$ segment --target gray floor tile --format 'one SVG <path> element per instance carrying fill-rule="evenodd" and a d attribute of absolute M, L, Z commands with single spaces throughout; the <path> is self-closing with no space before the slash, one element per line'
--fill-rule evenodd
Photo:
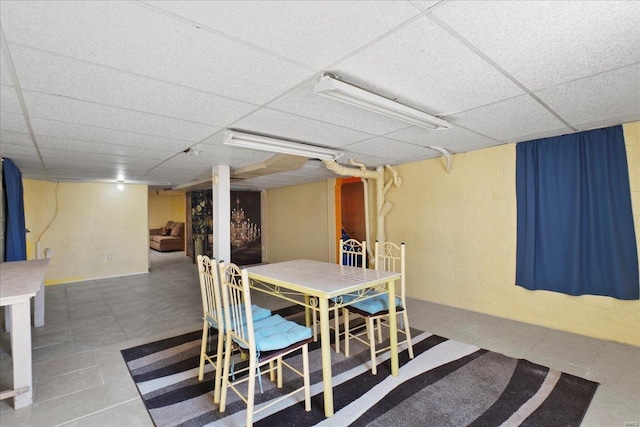
<path fill-rule="evenodd" d="M 97 386 L 104 384 L 103 383 L 100 371 L 96 365 L 90 367 L 78 370 L 52 377 L 41 378 L 34 383 L 34 402 L 41 402 L 65 396 L 69 394 L 79 392 Z"/>
<path fill-rule="evenodd" d="M 46 290 L 46 327 L 33 330 L 33 359 L 37 401 L 32 407 L 14 411 L 8 400 L 0 401 L 1 427 L 20 426 L 153 426 L 120 353 L 122 349 L 201 329 L 202 310 L 196 267 L 183 253 L 164 254 L 151 251 L 151 272 L 146 274 L 49 286 Z M 593 380 L 601 384 L 583 422 L 584 426 L 620 426 L 640 420 L 640 348 L 594 339 L 427 302 L 410 299 L 408 305 L 411 327 L 476 345 L 514 357 L 526 358 L 534 362 Z M 0 331 L 0 385 L 10 381 L 11 365 L 8 334 Z M 286 301 L 263 294 L 256 294 L 254 302 L 273 310 L 290 305 Z"/>

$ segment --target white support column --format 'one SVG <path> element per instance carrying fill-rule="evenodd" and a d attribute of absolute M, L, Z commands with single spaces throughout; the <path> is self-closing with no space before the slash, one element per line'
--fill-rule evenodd
<path fill-rule="evenodd" d="M 228 165 L 217 165 L 212 167 L 212 179 L 213 185 L 212 192 L 213 214 L 213 255 L 217 261 L 231 262 L 230 231 L 230 169 Z"/>

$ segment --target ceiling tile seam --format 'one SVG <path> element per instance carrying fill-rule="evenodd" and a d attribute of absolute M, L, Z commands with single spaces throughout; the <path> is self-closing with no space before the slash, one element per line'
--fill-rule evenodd
<path fill-rule="evenodd" d="M 557 119 L 566 126 L 576 131 L 578 131 L 558 113 L 545 103 L 538 97 L 533 94 L 531 90 L 504 69 L 496 62 L 469 41 L 435 14 L 433 13 L 427 15 L 429 19 L 430 19 L 446 31 L 497 71 L 507 78 L 518 87 L 538 103 Z"/>
<path fill-rule="evenodd" d="M 111 156 L 124 159 L 129 159 L 133 160 L 137 159 L 144 160 L 155 160 L 159 161 L 161 159 L 150 159 L 149 157 L 135 156 L 113 153 L 108 153 L 91 151 L 77 150 L 72 149 L 56 148 L 46 147 L 41 150 L 47 151 L 64 152 L 73 153 L 77 153 L 93 155 L 102 156 Z M 60 158 L 58 157 L 52 157 L 48 154 L 44 157 L 55 158 Z"/>
<path fill-rule="evenodd" d="M 187 144 L 194 144 L 193 141 L 172 138 L 150 134 L 139 132 L 122 130 L 120 129 L 106 127 L 87 124 L 54 119 L 35 115 L 30 118 L 44 120 L 67 124 L 76 125 L 98 129 L 109 130 L 120 132 L 128 134 L 139 135 L 146 136 L 154 138 L 160 138 L 166 140 L 181 142 L 185 142 Z M 56 135 L 46 135 L 38 133 L 38 135 L 52 137 L 57 138 L 61 138 Z M 5 112 L 5 114 L 19 115 L 21 114 L 9 112 Z M 115 144 L 111 144 L 114 145 L 128 146 L 130 145 Z M 92 142 L 91 140 L 86 142 Z"/>
<path fill-rule="evenodd" d="M 359 130 L 353 128 L 322 120 L 305 116 L 276 108 L 267 107 L 263 107 L 263 109 L 268 110 L 284 113 L 293 116 L 316 122 L 325 124 L 330 125 L 334 127 L 352 131 L 354 131 L 372 136 L 378 136 L 377 134 Z M 407 128 L 397 129 L 396 131 L 401 130 Z"/>
<path fill-rule="evenodd" d="M 373 39 L 339 59 L 323 67 L 323 71 L 328 71 L 332 68 L 367 49 L 384 39 L 394 34 L 409 25 L 416 21 L 421 19 L 426 16 L 432 13 L 429 9 L 414 16 L 399 24 L 385 33 Z"/>
<path fill-rule="evenodd" d="M 312 74 L 309 78 L 305 79 L 299 83 L 284 91 L 279 94 L 278 95 L 262 104 L 258 105 L 253 109 L 240 117 L 234 120 L 228 124 L 212 134 L 207 136 L 193 145 L 196 145 L 206 143 L 205 141 L 214 137 L 221 132 L 225 130 L 234 128 L 234 125 L 264 108 L 269 109 L 276 111 L 281 111 L 266 107 L 268 104 L 272 103 L 281 98 L 312 81 L 316 79 L 321 73 L 317 72 Z"/>
<path fill-rule="evenodd" d="M 212 28 L 199 22 L 181 16 L 146 3 L 140 0 L 132 0 L 130 3 L 146 8 L 156 13 L 182 23 L 224 38 L 235 43 L 241 44 L 247 47 L 261 52 L 270 56 L 272 56 L 296 66 L 312 71 L 317 71 L 313 67 L 301 63 L 290 58 L 241 39 L 221 31 Z"/>
<path fill-rule="evenodd" d="M 149 147 L 143 147 L 137 146 L 116 144 L 108 142 L 102 142 L 92 141 L 84 139 L 80 139 L 67 137 L 63 137 L 36 133 L 35 135 L 40 137 L 61 139 L 61 140 L 78 142 L 82 143 L 97 144 L 101 146 L 107 146 L 107 148 L 115 147 L 130 148 L 142 150 L 149 150 Z M 86 151 L 76 150 L 61 149 L 55 148 L 43 147 L 44 151 L 45 150 L 49 149 L 71 151 L 84 152 Z M 164 150 L 153 148 L 154 151 L 164 152 L 169 153 L 173 153 L 173 150 Z M 106 154 L 108 153 L 103 153 L 89 152 L 92 154 Z"/>
<path fill-rule="evenodd" d="M 6 65 L 12 81 L 14 89 L 22 110 L 22 114 L 29 134 L 40 161 L 43 173 L 47 176 L 47 169 L 42 155 L 39 148 L 34 132 L 32 128 L 23 94 L 20 87 L 19 82 L 9 48 L 4 33 L 4 29 L 0 25 L 0 45 L 3 52 L 4 52 Z"/>
<path fill-rule="evenodd" d="M 20 42 L 8 40 L 8 44 L 51 55 L 66 59 L 71 61 L 90 65 L 146 79 L 177 87 L 194 91 L 226 99 L 251 105 L 259 105 L 254 103 L 214 92 L 209 91 L 175 82 L 159 78 L 122 69 L 105 64 L 90 61 L 80 58 L 74 57 L 57 52 L 44 49 L 25 44 Z"/>
<path fill-rule="evenodd" d="M 567 80 L 557 84 L 545 87 L 538 88 L 531 91 L 532 93 L 536 93 L 548 90 L 553 89 L 559 88 L 568 84 L 581 81 L 612 72 L 618 71 L 627 68 L 636 67 L 634 66 L 640 65 L 640 61 L 627 64 L 623 65 L 609 69 L 584 76 L 571 80 Z"/>
<path fill-rule="evenodd" d="M 110 104 L 103 103 L 77 97 L 60 94 L 28 89 L 22 89 L 23 92 L 35 93 L 77 101 L 78 101 L 100 106 L 113 108 L 126 111 L 146 114 L 158 117 L 171 119 L 181 121 L 187 123 L 221 128 L 225 126 L 183 119 L 178 117 L 170 116 L 147 111 Z"/>

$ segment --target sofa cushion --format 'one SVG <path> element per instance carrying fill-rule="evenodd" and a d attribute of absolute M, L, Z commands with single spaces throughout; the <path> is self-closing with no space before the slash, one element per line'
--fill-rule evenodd
<path fill-rule="evenodd" d="M 151 236 L 151 241 L 157 242 L 161 242 L 165 240 L 180 240 L 180 238 L 178 237 L 168 236 L 155 235 Z"/>
<path fill-rule="evenodd" d="M 170 235 L 173 237 L 180 237 L 183 235 L 184 223 L 180 222 L 177 222 L 173 224 L 172 230 Z"/>

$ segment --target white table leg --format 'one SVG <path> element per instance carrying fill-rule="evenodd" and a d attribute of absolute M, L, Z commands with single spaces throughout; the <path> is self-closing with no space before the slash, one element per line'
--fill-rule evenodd
<path fill-rule="evenodd" d="M 328 299 L 322 298 L 319 301 L 320 330 L 322 362 L 324 397 L 324 408 L 326 417 L 332 417 L 334 413 L 332 385 L 331 347 L 330 338 Z"/>
<path fill-rule="evenodd" d="M 34 298 L 34 327 L 42 327 L 45 323 L 44 319 L 45 311 L 45 290 L 44 281 L 41 282 L 39 291 L 36 294 Z"/>
<path fill-rule="evenodd" d="M 391 372 L 392 376 L 398 376 L 399 374 L 398 342 L 397 337 L 397 320 L 395 300 L 395 281 L 390 281 L 387 283 L 388 289 L 389 313 L 390 345 L 391 361 Z"/>
<path fill-rule="evenodd" d="M 28 391 L 14 397 L 14 408 L 17 409 L 31 405 L 33 401 L 32 372 L 31 324 L 30 311 L 30 300 L 28 297 L 26 300 L 12 305 L 12 325 L 13 329 L 11 333 L 11 353 L 13 364 L 13 388 L 18 389 L 22 387 L 28 387 Z"/>

